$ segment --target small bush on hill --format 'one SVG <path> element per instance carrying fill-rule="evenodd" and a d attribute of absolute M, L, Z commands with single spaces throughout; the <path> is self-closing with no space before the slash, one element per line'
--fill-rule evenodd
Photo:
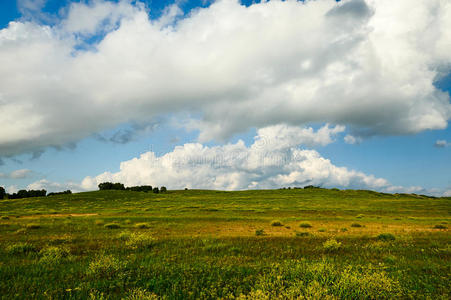
<path fill-rule="evenodd" d="M 106 277 L 111 277 L 115 275 L 122 269 L 125 267 L 125 263 L 111 255 L 100 255 L 94 259 L 89 265 L 87 271 L 86 270 L 87 275 Z"/>
<path fill-rule="evenodd" d="M 41 257 L 39 261 L 40 263 L 49 264 L 56 264 L 60 262 L 63 259 L 69 256 L 69 252 L 68 250 L 64 248 L 54 247 L 50 247 L 48 248 L 43 249 L 38 253 L 42 256 Z"/>
<path fill-rule="evenodd" d="M 36 223 L 28 223 L 30 224 L 26 224 L 26 229 L 37 229 L 41 228 L 41 225 Z"/>
<path fill-rule="evenodd" d="M 302 228 L 311 228 L 312 226 L 313 225 L 309 222 L 303 222 L 298 225 Z"/>
<path fill-rule="evenodd" d="M 271 226 L 280 227 L 278 226 L 283 226 L 283 223 L 282 222 L 278 220 L 275 220 L 271 222 Z"/>
<path fill-rule="evenodd" d="M 258 229 L 258 231 L 257 229 L 255 233 L 256 235 L 257 236 L 261 236 L 265 235 L 265 234 L 263 229 Z"/>
<path fill-rule="evenodd" d="M 394 235 L 390 233 L 382 233 L 377 236 L 377 239 L 384 241 L 394 241 L 396 239 Z"/>
<path fill-rule="evenodd" d="M 129 239 L 126 242 L 126 246 L 132 249 L 146 249 L 150 248 L 154 245 L 155 241 L 155 239 L 151 236 L 147 234 L 141 233 L 135 233 L 131 234 Z"/>
<path fill-rule="evenodd" d="M 137 288 L 128 292 L 128 296 L 127 296 L 126 300 L 156 300 L 161 299 L 159 296 L 151 292 L 149 292 L 143 289 L 139 289 Z"/>
<path fill-rule="evenodd" d="M 7 253 L 15 255 L 20 254 L 26 254 L 32 252 L 37 252 L 38 250 L 35 246 L 29 243 L 25 242 L 26 243 L 19 243 L 13 244 L 7 247 L 6 249 Z"/>
<path fill-rule="evenodd" d="M 447 226 L 440 224 L 435 225 L 433 228 L 436 229 L 447 229 Z"/>
<path fill-rule="evenodd" d="M 147 223 L 138 223 L 133 227 L 140 229 L 146 229 L 150 228 L 149 224 Z"/>
<path fill-rule="evenodd" d="M 120 225 L 116 223 L 108 223 L 104 225 L 105 228 L 110 229 L 119 229 L 120 227 Z"/>
<path fill-rule="evenodd" d="M 296 236 L 299 237 L 307 237 L 312 235 L 308 232 L 296 232 Z"/>
<path fill-rule="evenodd" d="M 327 252 L 334 252 L 338 251 L 341 247 L 341 242 L 338 242 L 334 239 L 329 239 L 323 243 L 323 249 Z"/>

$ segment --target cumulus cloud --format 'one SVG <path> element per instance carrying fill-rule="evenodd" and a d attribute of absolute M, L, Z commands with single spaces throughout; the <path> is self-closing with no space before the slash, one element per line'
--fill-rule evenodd
<path fill-rule="evenodd" d="M 443 148 L 448 146 L 451 145 L 451 143 L 450 143 L 445 140 L 437 140 L 434 145 L 435 147 L 439 148 Z"/>
<path fill-rule="evenodd" d="M 33 174 L 33 171 L 32 171 L 28 169 L 18 169 L 20 170 L 16 170 L 9 173 L 0 173 L 0 178 L 11 179 L 23 179 L 29 177 Z"/>
<path fill-rule="evenodd" d="M 49 146 L 61 146 L 127 122 L 147 122 L 162 114 L 182 112 L 194 115 L 199 118 L 190 125 L 200 131 L 199 141 L 220 140 L 253 127 L 260 128 L 283 123 L 297 125 L 330 123 L 347 126 L 354 137 L 416 133 L 424 130 L 445 128 L 451 116 L 451 107 L 448 94 L 437 89 L 433 84 L 435 79 L 449 71 L 451 63 L 451 2 L 439 0 L 367 0 L 329 1 L 268 1 L 246 7 L 233 0 L 219 0 L 207 7 L 197 9 L 185 15 L 175 6 L 166 10 L 159 20 L 150 20 L 144 4 L 133 1 L 110 2 L 98 0 L 71 4 L 65 16 L 52 26 L 24 21 L 11 22 L 0 34 L 0 156 L 36 151 Z M 98 42 L 89 44 L 93 37 L 99 38 Z"/>
<path fill-rule="evenodd" d="M 173 151 L 158 157 L 154 152 L 145 152 L 138 158 L 122 162 L 120 166 L 120 171 L 116 173 L 106 172 L 94 177 L 87 176 L 81 183 L 81 187 L 87 190 L 96 188 L 99 183 L 107 181 L 121 182 L 129 186 L 149 184 L 159 186 L 166 186 L 172 189 L 195 188 L 230 190 L 265 188 L 277 188 L 283 186 L 302 186 L 310 184 L 328 187 L 346 187 L 380 189 L 390 186 L 386 180 L 342 167 L 338 167 L 332 164 L 330 160 L 323 158 L 316 150 L 308 150 L 297 148 L 299 144 L 324 145 L 332 142 L 332 137 L 343 130 L 340 125 L 332 128 L 327 125 L 315 131 L 310 128 L 300 128 L 283 125 L 276 125 L 258 130 L 252 145 L 248 146 L 241 140 L 234 144 L 228 144 L 221 146 L 208 147 L 198 143 L 190 143 L 175 147 Z"/>
<path fill-rule="evenodd" d="M 49 192 L 58 192 L 68 190 L 68 189 L 74 192 L 80 192 L 84 190 L 80 187 L 80 184 L 73 182 L 69 182 L 63 183 L 53 182 L 46 179 L 42 179 L 28 185 L 26 189 L 33 190 L 40 190 L 44 189 Z"/>

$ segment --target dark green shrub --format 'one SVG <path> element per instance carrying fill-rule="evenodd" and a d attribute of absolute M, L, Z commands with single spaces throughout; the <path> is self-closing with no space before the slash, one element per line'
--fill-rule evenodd
<path fill-rule="evenodd" d="M 6 250 L 9 254 L 13 254 L 15 255 L 20 254 L 24 254 L 32 252 L 38 252 L 38 250 L 34 245 L 24 242 L 26 243 L 19 243 L 13 244 L 7 247 Z"/>
<path fill-rule="evenodd" d="M 119 229 L 120 227 L 120 225 L 116 223 L 107 223 L 109 224 L 105 224 L 104 227 L 108 229 Z"/>
<path fill-rule="evenodd" d="M 396 239 L 394 235 L 390 233 L 382 233 L 377 236 L 377 239 L 384 241 L 394 241 Z"/>
<path fill-rule="evenodd" d="M 433 228 L 436 229 L 447 229 L 447 226 L 440 224 L 435 225 Z"/>
<path fill-rule="evenodd" d="M 312 235 L 308 232 L 296 232 L 296 236 L 299 237 L 307 237 Z"/>
<path fill-rule="evenodd" d="M 283 226 L 283 223 L 282 222 L 278 220 L 275 220 L 271 222 L 271 226 L 280 227 L 278 226 Z"/>
<path fill-rule="evenodd" d="M 302 228 L 311 228 L 312 226 L 313 225 L 309 222 L 303 222 L 298 225 Z"/>
<path fill-rule="evenodd" d="M 255 233 L 256 235 L 257 236 L 261 236 L 265 235 L 265 234 L 263 229 L 258 229 L 258 231 L 257 229 Z"/>

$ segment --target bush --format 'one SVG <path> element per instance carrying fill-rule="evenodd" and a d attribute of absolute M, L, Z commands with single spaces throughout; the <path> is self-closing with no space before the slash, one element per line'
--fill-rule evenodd
<path fill-rule="evenodd" d="M 26 243 L 19 243 L 13 244 L 7 247 L 6 249 L 7 253 L 15 255 L 20 254 L 26 254 L 32 252 L 37 252 L 38 250 L 34 245 L 30 244 L 25 242 Z"/>
<path fill-rule="evenodd" d="M 159 191 L 158 187 L 154 187 L 156 188 L 153 188 L 153 193 L 159 193 Z"/>
<path fill-rule="evenodd" d="M 282 222 L 278 220 L 275 220 L 271 222 L 271 226 L 280 227 L 278 226 L 283 226 L 283 223 Z"/>
<path fill-rule="evenodd" d="M 296 236 L 299 237 L 307 237 L 312 235 L 308 232 L 296 232 Z"/>
<path fill-rule="evenodd" d="M 60 262 L 63 259 L 69 256 L 69 252 L 68 250 L 64 248 L 54 247 L 50 247 L 48 248 L 43 249 L 38 253 L 42 256 L 41 257 L 39 261 L 40 263 L 49 264 L 56 264 Z"/>
<path fill-rule="evenodd" d="M 101 255 L 96 258 L 90 263 L 86 272 L 88 276 L 89 275 L 106 277 L 110 277 L 116 274 L 125 267 L 125 263 L 116 258 L 111 255 Z"/>
<path fill-rule="evenodd" d="M 163 192 L 167 192 L 167 188 L 164 186 L 163 185 L 160 189 L 160 192 L 165 193 Z"/>
<path fill-rule="evenodd" d="M 147 223 L 138 223 L 133 227 L 140 229 L 146 229 L 150 228 L 149 224 Z"/>
<path fill-rule="evenodd" d="M 1 219 L 4 220 L 8 220 L 11 219 L 7 216 L 2 216 Z"/>
<path fill-rule="evenodd" d="M 327 252 L 334 252 L 338 251 L 341 247 L 341 242 L 338 242 L 334 239 L 329 239 L 323 243 L 323 249 Z"/>
<path fill-rule="evenodd" d="M 242 294 L 237 298 L 241 300 L 247 299 L 252 300 L 257 299 L 261 300 L 274 299 L 397 299 L 402 297 L 402 288 L 399 282 L 387 276 L 385 272 L 374 269 L 368 266 L 362 269 L 350 266 L 344 266 L 336 265 L 324 260 L 322 262 L 312 263 L 304 261 L 288 260 L 281 263 L 273 264 L 269 270 L 258 276 L 256 281 L 250 292 L 245 295 Z"/>
<path fill-rule="evenodd" d="M 157 300 L 161 298 L 157 295 L 151 292 L 149 292 L 145 290 L 136 288 L 128 292 L 128 296 L 127 296 L 126 300 Z"/>
<path fill-rule="evenodd" d="M 255 233 L 256 235 L 257 236 L 261 236 L 265 235 L 265 234 L 263 229 L 258 229 L 258 231 L 257 229 Z"/>
<path fill-rule="evenodd" d="M 320 228 L 319 230 L 318 228 L 318 232 L 324 232 L 328 231 L 324 228 Z"/>
<path fill-rule="evenodd" d="M 313 225 L 309 222 L 304 222 L 300 223 L 299 227 L 304 228 L 311 228 L 312 226 Z"/>
<path fill-rule="evenodd" d="M 128 241 L 130 239 L 131 235 L 129 232 L 122 232 L 118 235 L 118 239 L 124 241 Z"/>
<path fill-rule="evenodd" d="M 131 234 L 129 239 L 126 242 L 126 246 L 132 249 L 147 249 L 151 248 L 154 244 L 155 243 L 155 239 L 151 236 L 147 234 L 141 233 L 135 233 Z"/>
<path fill-rule="evenodd" d="M 120 225 L 116 223 L 107 223 L 109 224 L 105 224 L 104 227 L 108 229 L 119 229 L 120 227 Z"/>
<path fill-rule="evenodd" d="M 377 236 L 378 241 L 379 240 L 386 241 L 394 241 L 396 239 L 394 235 L 390 233 L 382 233 Z"/>
<path fill-rule="evenodd" d="M 440 224 L 435 225 L 433 228 L 436 229 L 447 229 L 447 226 Z"/>
<path fill-rule="evenodd" d="M 347 232 L 348 230 L 348 229 L 344 227 L 345 228 L 341 228 L 340 231 L 343 232 Z"/>
<path fill-rule="evenodd" d="M 352 227 L 358 228 L 363 227 L 361 224 L 357 223 L 352 223 L 351 226 Z"/>
<path fill-rule="evenodd" d="M 360 219 L 364 217 L 364 215 L 362 214 L 360 214 L 355 217 Z"/>
<path fill-rule="evenodd" d="M 41 225 L 39 224 L 34 223 L 30 223 L 25 225 L 26 229 L 37 229 L 41 228 Z"/>

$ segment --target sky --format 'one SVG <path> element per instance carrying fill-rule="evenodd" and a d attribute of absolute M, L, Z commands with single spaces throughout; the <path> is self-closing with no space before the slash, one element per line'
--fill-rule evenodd
<path fill-rule="evenodd" d="M 0 5 L 0 185 L 11 193 L 21 189 L 45 189 L 50 192 L 70 189 L 76 192 L 94 190 L 103 181 L 123 182 L 126 186 L 141 185 L 165 186 L 169 189 L 195 188 L 229 190 L 260 189 L 313 185 L 330 187 L 451 196 L 451 130 L 448 125 L 451 115 L 451 2 L 446 0 L 248 1 L 226 0 L 209 1 L 1 0 Z"/>

